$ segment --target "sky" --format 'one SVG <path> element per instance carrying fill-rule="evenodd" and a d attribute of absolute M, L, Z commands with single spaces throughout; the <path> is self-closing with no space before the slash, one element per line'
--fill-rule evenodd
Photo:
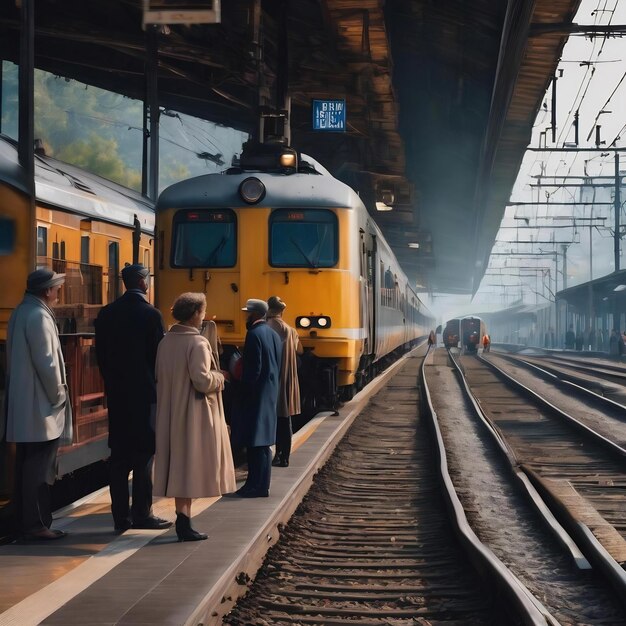
<path fill-rule="evenodd" d="M 551 140 L 552 84 L 548 88 L 534 125 L 531 146 L 551 148 L 575 145 L 574 114 L 579 110 L 579 147 L 595 147 L 596 125 L 600 125 L 601 152 L 580 152 L 527 151 L 510 198 L 510 202 L 593 202 L 600 203 L 613 201 L 613 180 L 595 178 L 601 176 L 614 176 L 614 154 L 609 147 L 626 147 L 626 38 L 574 35 L 567 41 L 557 71 L 557 122 L 556 143 Z M 535 205 L 507 206 L 486 274 L 475 297 L 435 295 L 426 305 L 443 320 L 462 315 L 502 309 L 521 299 L 527 304 L 548 304 L 555 291 L 563 288 L 563 246 L 566 245 L 568 287 L 589 281 L 591 271 L 594 279 L 614 271 L 613 233 L 614 213 L 611 205 Z M 580 24 L 626 24 L 626 2 L 622 0 L 583 0 L 574 21 Z M 563 177 L 585 175 L 594 178 L 594 183 L 609 185 L 602 188 L 581 187 L 583 180 Z M 624 205 L 626 184 L 622 184 L 621 223 L 626 224 Z M 626 151 L 621 156 L 620 170 L 626 175 Z M 626 253 L 622 250 L 619 268 L 626 269 Z M 516 243 L 530 240 L 534 243 Z"/>

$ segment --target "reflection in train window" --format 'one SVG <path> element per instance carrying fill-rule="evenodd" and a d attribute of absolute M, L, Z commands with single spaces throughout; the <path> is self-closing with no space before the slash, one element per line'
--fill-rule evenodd
<path fill-rule="evenodd" d="M 183 267 L 188 268 L 199 267 L 208 268 L 231 267 L 236 266 L 237 244 L 237 229 L 236 216 L 232 210 L 206 210 L 180 211 L 175 214 L 174 225 L 171 266 L 176 267 Z"/>
<path fill-rule="evenodd" d="M 329 210 L 291 209 L 280 209 L 273 212 L 270 218 L 270 247 L 269 261 L 271 266 L 286 267 L 308 267 L 312 268 L 331 267 L 338 263 L 338 226 L 336 214 Z"/>
<path fill-rule="evenodd" d="M 0 255 L 7 255 L 13 253 L 15 246 L 15 221 L 11 219 L 0 217 Z"/>
<path fill-rule="evenodd" d="M 48 233 L 47 228 L 42 226 L 37 226 L 37 257 L 47 257 L 47 237 Z"/>

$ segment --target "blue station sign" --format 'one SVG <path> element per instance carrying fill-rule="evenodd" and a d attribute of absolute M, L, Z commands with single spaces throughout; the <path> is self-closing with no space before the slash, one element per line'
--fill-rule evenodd
<path fill-rule="evenodd" d="M 320 131 L 331 131 L 340 132 L 346 130 L 346 107 L 345 100 L 331 99 L 333 100 L 320 100 L 314 99 L 312 102 L 312 114 L 313 130 Z"/>

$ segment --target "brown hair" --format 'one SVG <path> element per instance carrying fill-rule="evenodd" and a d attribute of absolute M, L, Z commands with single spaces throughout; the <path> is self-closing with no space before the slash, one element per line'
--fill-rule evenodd
<path fill-rule="evenodd" d="M 175 319 L 180 322 L 186 322 L 198 311 L 206 307 L 206 297 L 204 293 L 191 292 L 187 292 L 178 296 L 172 306 L 171 311 Z"/>

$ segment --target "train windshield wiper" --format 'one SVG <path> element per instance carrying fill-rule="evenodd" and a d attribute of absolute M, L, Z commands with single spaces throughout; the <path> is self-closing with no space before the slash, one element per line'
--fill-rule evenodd
<path fill-rule="evenodd" d="M 217 261 L 217 256 L 221 251 L 227 241 L 227 236 L 223 235 L 217 244 L 209 254 L 207 258 L 208 263 L 213 264 Z"/>
<path fill-rule="evenodd" d="M 329 230 L 327 226 L 324 227 L 321 238 L 319 239 L 317 248 L 317 252 L 315 257 L 314 266 L 318 267 L 322 251 L 322 247 L 326 237 L 328 230 Z"/>
<path fill-rule="evenodd" d="M 310 268 L 314 268 L 317 267 L 313 262 L 308 255 L 300 245 L 298 241 L 292 236 L 290 236 L 290 240 L 305 259 Z"/>

